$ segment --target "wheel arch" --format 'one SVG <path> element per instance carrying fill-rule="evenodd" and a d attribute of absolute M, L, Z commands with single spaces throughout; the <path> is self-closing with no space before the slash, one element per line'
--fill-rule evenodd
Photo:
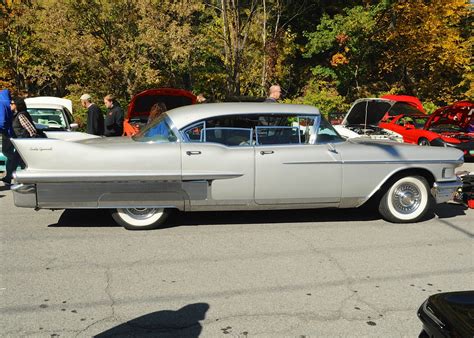
<path fill-rule="evenodd" d="M 430 188 L 433 187 L 435 180 L 435 176 L 428 169 L 424 168 L 407 168 L 405 169 L 401 169 L 388 175 L 384 181 L 377 187 L 373 191 L 368 198 L 363 204 L 367 204 L 376 201 L 378 201 L 387 190 L 390 186 L 391 183 L 403 177 L 410 176 L 419 176 L 424 177 L 427 181 Z"/>

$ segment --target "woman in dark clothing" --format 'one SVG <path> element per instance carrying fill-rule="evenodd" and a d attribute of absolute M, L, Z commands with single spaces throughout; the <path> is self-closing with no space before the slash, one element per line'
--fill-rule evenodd
<path fill-rule="evenodd" d="M 12 124 L 13 128 L 13 138 L 25 138 L 36 137 L 38 133 L 34 125 L 33 119 L 27 111 L 26 104 L 23 98 L 18 98 L 11 102 L 11 109 L 13 113 L 13 120 Z M 15 150 L 12 157 L 7 161 L 6 170 L 6 174 L 2 181 L 7 185 L 11 185 L 12 175 L 14 171 L 19 165 L 23 168 L 25 166 L 18 152 Z"/>

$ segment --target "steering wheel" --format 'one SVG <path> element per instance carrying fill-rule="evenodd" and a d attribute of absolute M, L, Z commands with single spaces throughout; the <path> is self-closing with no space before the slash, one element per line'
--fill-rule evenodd
<path fill-rule="evenodd" d="M 48 120 L 47 124 L 50 125 L 60 125 L 60 123 L 54 120 Z"/>

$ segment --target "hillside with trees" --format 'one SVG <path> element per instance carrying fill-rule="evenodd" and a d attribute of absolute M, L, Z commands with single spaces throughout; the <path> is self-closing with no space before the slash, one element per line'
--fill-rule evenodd
<path fill-rule="evenodd" d="M 237 96 L 264 96 L 270 84 L 277 83 L 282 86 L 286 101 L 314 104 L 325 113 L 345 110 L 354 99 L 388 93 L 400 93 L 417 96 L 428 106 L 439 106 L 463 99 L 472 99 L 474 95 L 473 54 L 473 7 L 465 0 L 432 1 L 428 0 L 350 0 L 245 0 L 133 0 L 7 0 L 1 2 L 0 86 L 20 95 L 50 95 L 77 99 L 84 91 L 99 97 L 111 92 L 127 103 L 135 93 L 148 88 L 175 87 L 203 93 L 212 100 L 221 101 Z"/>

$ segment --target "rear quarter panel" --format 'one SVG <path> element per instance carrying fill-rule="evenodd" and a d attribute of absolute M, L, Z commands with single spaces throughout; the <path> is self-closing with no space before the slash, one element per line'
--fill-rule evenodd
<path fill-rule="evenodd" d="M 456 167 L 462 165 L 462 154 L 459 150 L 436 147 L 423 147 L 407 144 L 400 144 L 381 142 L 343 142 L 336 147 L 342 158 L 342 198 L 341 207 L 355 207 L 361 205 L 373 195 L 389 179 L 398 172 L 409 169 L 426 170 L 432 175 L 435 181 L 451 181 L 455 180 L 454 172 Z"/>

